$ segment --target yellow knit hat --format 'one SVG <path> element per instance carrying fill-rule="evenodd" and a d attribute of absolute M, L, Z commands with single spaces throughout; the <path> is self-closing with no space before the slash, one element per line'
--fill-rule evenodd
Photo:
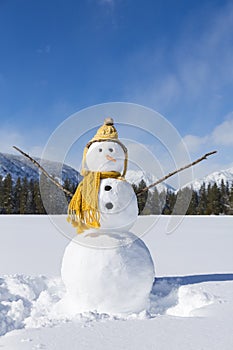
<path fill-rule="evenodd" d="M 125 154 L 124 169 L 122 175 L 122 177 L 124 177 L 126 173 L 127 169 L 128 157 L 128 152 L 126 146 L 122 144 L 118 138 L 118 133 L 114 125 L 114 122 L 112 118 L 109 117 L 104 120 L 104 124 L 98 129 L 96 134 L 95 135 L 87 144 L 84 150 L 83 155 L 82 166 L 81 175 L 85 175 L 87 170 L 86 167 L 86 155 L 88 150 L 92 143 L 96 142 L 111 141 L 118 143 L 122 148 Z"/>
<path fill-rule="evenodd" d="M 112 118 L 109 117 L 104 120 L 104 124 L 98 129 L 96 134 L 88 144 L 88 148 L 90 144 L 96 141 L 109 140 L 113 140 L 118 139 L 118 134 L 116 129 L 114 125 L 114 122 Z"/>

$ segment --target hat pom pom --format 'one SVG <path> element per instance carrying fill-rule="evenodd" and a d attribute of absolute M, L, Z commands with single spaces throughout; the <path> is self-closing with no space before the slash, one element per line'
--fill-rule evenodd
<path fill-rule="evenodd" d="M 106 119 L 105 117 L 104 124 L 107 125 L 114 125 L 114 121 L 111 117 L 107 117 Z"/>

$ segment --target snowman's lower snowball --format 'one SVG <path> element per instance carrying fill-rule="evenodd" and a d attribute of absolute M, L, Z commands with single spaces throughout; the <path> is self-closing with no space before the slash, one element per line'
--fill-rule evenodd
<path fill-rule="evenodd" d="M 63 309 L 74 314 L 89 311 L 95 311 L 100 313 L 117 314 L 126 314 L 137 313 L 148 308 L 148 301 L 154 278 L 154 267 L 152 259 L 148 249 L 141 239 L 129 232 L 122 233 L 116 232 L 105 234 L 89 230 L 82 235 L 86 235 L 89 241 L 93 241 L 92 247 L 80 245 L 78 236 L 73 239 L 66 248 L 63 259 L 61 273 L 67 292 L 62 304 Z M 99 248 L 104 237 L 105 246 L 115 246 L 115 248 Z"/>

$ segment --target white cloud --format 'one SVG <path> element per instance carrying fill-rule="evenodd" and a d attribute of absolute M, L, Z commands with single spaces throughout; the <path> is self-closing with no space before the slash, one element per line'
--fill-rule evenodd
<path fill-rule="evenodd" d="M 106 9 L 108 11 L 109 15 L 111 13 L 112 15 L 115 8 L 116 2 L 118 0 L 97 0 L 98 5 Z"/>
<path fill-rule="evenodd" d="M 41 146 L 40 146 L 36 145 L 38 146 L 33 146 L 29 148 L 29 151 L 30 155 L 34 156 L 35 157 L 41 157 L 43 151 L 43 147 Z"/>
<path fill-rule="evenodd" d="M 14 150 L 13 146 L 17 146 L 18 147 L 27 153 L 28 153 L 33 156 L 40 157 L 42 153 L 43 147 L 34 145 L 32 146 L 28 144 L 27 143 L 24 137 L 19 131 L 5 128 L 0 129 L 0 152 L 3 153 L 10 153 L 8 154 L 15 153 L 19 153 L 15 150 Z"/>
<path fill-rule="evenodd" d="M 181 45 L 177 47 L 176 54 L 178 73 L 179 77 L 188 93 L 193 95 L 194 97 L 201 96 L 203 90 L 216 90 L 216 96 L 219 96 L 218 92 L 225 83 L 231 81 L 233 77 L 232 60 L 233 52 L 233 48 L 230 44 L 233 28 L 233 7 L 231 3 L 216 12 L 212 11 L 206 21 L 205 27 L 202 32 L 202 35 L 196 40 L 190 40 L 189 32 L 187 29 L 187 37 L 184 33 L 183 41 Z"/>
<path fill-rule="evenodd" d="M 213 130 L 212 135 L 213 142 L 217 145 L 229 146 L 233 146 L 233 118 L 223 122 L 223 123 L 219 125 Z"/>
<path fill-rule="evenodd" d="M 176 46 L 169 52 L 162 46 L 156 45 L 156 49 L 152 53 L 151 49 L 143 49 L 142 52 L 133 52 L 129 58 L 130 66 L 137 66 L 141 63 L 144 68 L 144 76 L 149 77 L 143 81 L 131 79 L 134 81 L 127 88 L 125 94 L 135 101 L 153 107 L 157 110 L 167 112 L 176 108 L 176 102 L 181 106 L 185 103 L 199 103 L 193 108 L 197 108 L 202 104 L 211 111 L 215 106 L 219 104 L 224 96 L 223 90 L 226 84 L 232 83 L 233 77 L 233 68 L 232 63 L 233 51 L 233 47 L 230 43 L 233 30 L 233 5 L 229 4 L 216 11 L 210 11 L 203 29 L 200 36 L 196 38 L 195 29 L 196 14 L 187 16 L 187 22 L 182 24 L 185 29 L 176 42 Z M 172 56 L 172 69 L 169 69 L 169 64 L 164 74 L 163 66 L 167 59 L 168 54 Z"/>
<path fill-rule="evenodd" d="M 233 114 L 226 116 L 227 119 L 217 126 L 206 135 L 202 137 L 195 135 L 186 135 L 183 140 L 192 156 L 193 160 L 210 151 L 217 150 L 217 154 L 209 157 L 207 161 L 203 161 L 199 166 L 194 167 L 194 178 L 201 178 L 206 175 L 210 174 L 211 172 L 231 168 L 233 165 L 232 159 L 233 147 Z"/>
<path fill-rule="evenodd" d="M 23 140 L 21 134 L 16 131 L 11 130 L 1 129 L 0 132 L 0 152 L 3 153 L 12 153 L 13 151 L 13 150 L 12 146 L 16 145 L 17 146 L 22 144 Z"/>
<path fill-rule="evenodd" d="M 172 104 L 180 97 L 181 93 L 181 86 L 176 76 L 174 75 L 166 75 L 168 76 L 164 76 L 163 81 L 160 82 L 156 81 L 150 92 L 151 100 L 152 101 L 149 101 L 157 104 L 155 105 L 162 106 L 166 104 Z M 149 92 L 147 91 L 146 90 L 145 95 Z"/>
<path fill-rule="evenodd" d="M 228 148 L 233 146 L 233 113 L 232 113 L 226 117 L 228 118 L 222 122 L 222 123 L 218 125 L 208 134 L 202 137 L 195 135 L 187 135 L 183 137 L 183 140 L 187 147 L 189 151 L 190 152 L 194 152 L 198 151 L 202 148 L 208 146 L 221 146 L 228 147 Z"/>
<path fill-rule="evenodd" d="M 43 46 L 37 49 L 36 52 L 39 54 L 49 54 L 51 51 L 51 45 L 48 44 L 48 45 Z"/>
<path fill-rule="evenodd" d="M 195 152 L 200 150 L 203 145 L 207 142 L 209 137 L 207 136 L 201 137 L 193 135 L 186 135 L 183 139 L 183 141 L 186 145 L 190 153 L 191 152 Z"/>
<path fill-rule="evenodd" d="M 108 5 L 113 6 L 115 2 L 115 0 L 98 0 L 99 4 L 106 5 L 104 4 Z"/>

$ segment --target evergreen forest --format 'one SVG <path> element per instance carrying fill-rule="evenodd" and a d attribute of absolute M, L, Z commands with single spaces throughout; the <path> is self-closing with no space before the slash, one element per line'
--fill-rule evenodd
<path fill-rule="evenodd" d="M 160 214 L 167 215 L 182 215 L 186 213 L 186 215 L 233 215 L 233 184 L 225 183 L 222 181 L 220 187 L 215 183 L 206 185 L 204 182 L 199 191 L 195 191 L 187 187 L 177 192 L 168 191 L 159 193 L 155 187 L 153 191 L 146 192 L 137 196 L 138 200 L 139 214 L 142 215 Z M 39 181 L 35 180 L 28 181 L 26 177 L 21 180 L 20 176 L 14 184 L 11 175 L 9 174 L 3 178 L 0 175 L 0 214 L 47 214 L 41 198 L 39 185 Z M 51 207 L 49 211 L 50 214 L 65 214 L 67 209 L 65 205 L 59 207 L 55 204 L 59 202 L 56 198 L 60 190 L 54 186 L 52 193 L 51 188 L 47 190 L 51 197 Z M 75 186 L 68 178 L 64 182 L 64 187 L 74 194 Z M 136 194 L 147 185 L 142 180 L 138 186 L 133 185 Z M 67 197 L 67 204 L 69 199 Z"/>

